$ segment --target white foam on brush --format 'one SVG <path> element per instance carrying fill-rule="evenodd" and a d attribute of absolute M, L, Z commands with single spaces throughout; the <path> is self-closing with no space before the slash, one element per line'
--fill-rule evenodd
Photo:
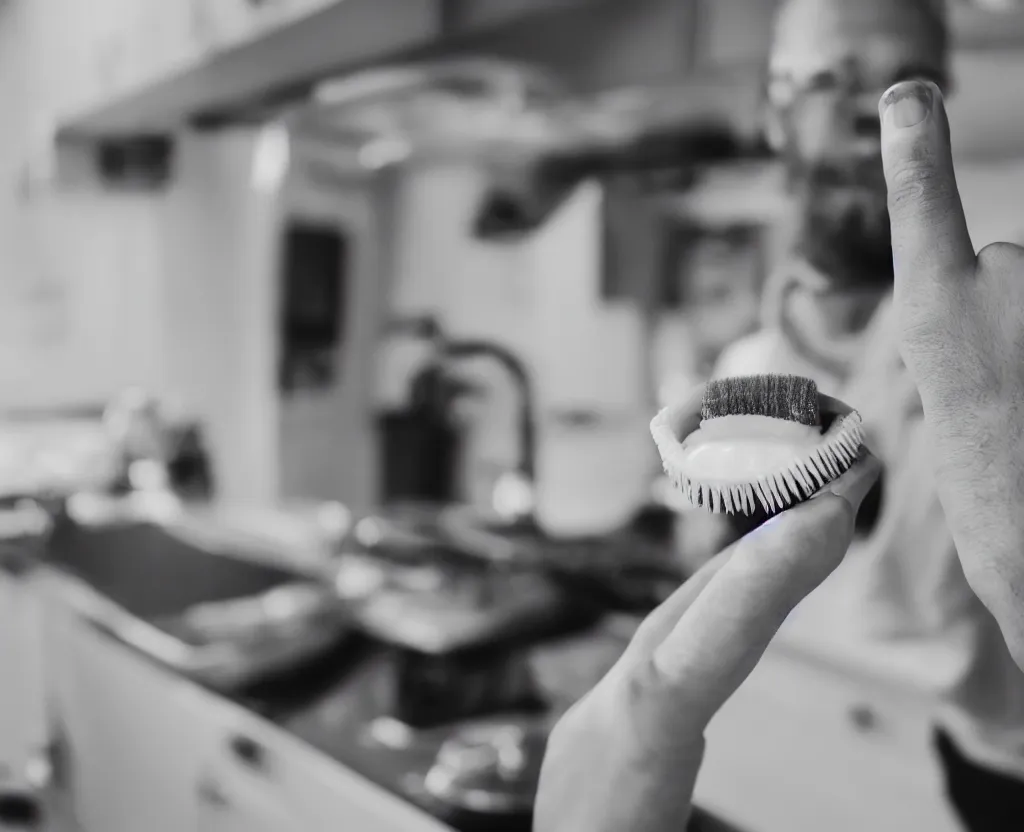
<path fill-rule="evenodd" d="M 864 440 L 862 419 L 856 411 L 836 418 L 826 432 L 782 420 L 751 416 L 728 416 L 702 422 L 700 430 L 681 441 L 676 434 L 674 408 L 665 408 L 651 421 L 651 432 L 660 453 L 667 476 L 693 506 L 702 506 L 715 512 L 753 514 L 759 505 L 768 513 L 774 513 L 807 498 L 850 468 L 857 459 Z"/>

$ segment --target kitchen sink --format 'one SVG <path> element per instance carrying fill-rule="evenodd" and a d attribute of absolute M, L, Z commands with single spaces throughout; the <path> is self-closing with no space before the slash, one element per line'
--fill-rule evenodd
<path fill-rule="evenodd" d="M 109 523 L 81 524 L 65 518 L 54 524 L 45 561 L 51 576 L 58 576 L 65 598 L 88 623 L 158 660 L 215 687 L 232 687 L 251 683 L 272 673 L 282 671 L 335 645 L 349 629 L 342 605 L 330 586 L 296 570 L 268 560 L 266 551 L 248 550 L 243 542 L 231 546 L 228 536 L 221 536 L 214 547 L 177 531 L 173 522 L 139 519 Z"/>
<path fill-rule="evenodd" d="M 60 524 L 54 529 L 49 546 L 49 562 L 84 581 L 101 594 L 135 616 L 150 621 L 162 620 L 185 612 L 199 605 L 249 598 L 297 581 L 301 577 L 287 570 L 245 557 L 245 552 L 209 551 L 176 535 L 173 530 L 156 523 L 141 522 L 98 527 L 82 526 L 70 522 Z"/>

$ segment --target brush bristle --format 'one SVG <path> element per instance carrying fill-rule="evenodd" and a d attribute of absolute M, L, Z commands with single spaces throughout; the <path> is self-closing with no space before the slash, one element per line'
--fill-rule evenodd
<path fill-rule="evenodd" d="M 706 420 L 731 415 L 756 415 L 786 420 L 812 427 L 821 427 L 818 392 L 816 384 L 813 380 L 793 375 L 769 374 L 726 378 L 709 382 L 706 387 L 702 405 L 702 418 Z"/>
<path fill-rule="evenodd" d="M 763 510 L 768 516 L 805 500 L 849 469 L 863 453 L 863 429 L 860 415 L 856 411 L 836 419 L 815 445 L 796 455 L 785 465 L 765 472 L 748 481 L 707 479 L 687 463 L 685 450 L 678 440 L 670 440 L 663 423 L 652 424 L 652 431 L 662 453 L 665 472 L 691 505 L 718 513 L 752 515 Z"/>
<path fill-rule="evenodd" d="M 759 478 L 753 482 L 704 484 L 680 479 L 677 484 L 693 505 L 715 512 L 736 513 L 750 515 L 762 510 L 767 516 L 802 502 L 847 471 L 859 457 L 861 450 L 861 432 L 858 424 L 834 442 L 819 447 L 805 459 L 796 460 L 787 468 Z"/>

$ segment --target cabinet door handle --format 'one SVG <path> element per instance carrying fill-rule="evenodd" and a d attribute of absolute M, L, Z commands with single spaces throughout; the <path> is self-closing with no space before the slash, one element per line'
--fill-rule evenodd
<path fill-rule="evenodd" d="M 262 744 L 244 735 L 237 735 L 232 737 L 229 743 L 233 755 L 249 769 L 262 772 L 266 771 L 268 767 L 268 762 L 266 750 Z"/>
<path fill-rule="evenodd" d="M 197 795 L 200 802 L 209 807 L 217 809 L 225 809 L 230 807 L 230 802 L 223 789 L 216 781 L 209 777 L 202 777 L 197 785 Z"/>
<path fill-rule="evenodd" d="M 870 733 L 875 731 L 879 725 L 879 719 L 877 713 L 869 705 L 856 705 L 851 708 L 849 713 L 850 719 L 855 729 L 862 733 Z"/>

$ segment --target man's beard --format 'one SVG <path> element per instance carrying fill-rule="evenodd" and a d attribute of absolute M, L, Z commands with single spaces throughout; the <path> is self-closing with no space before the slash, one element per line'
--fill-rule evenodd
<path fill-rule="evenodd" d="M 890 224 L 884 196 L 884 179 L 879 184 L 875 178 L 878 174 L 872 165 L 846 168 L 817 166 L 811 170 L 794 171 L 794 185 L 801 203 L 800 220 L 796 241 L 797 253 L 825 277 L 834 288 L 857 289 L 886 288 L 894 283 Z"/>

